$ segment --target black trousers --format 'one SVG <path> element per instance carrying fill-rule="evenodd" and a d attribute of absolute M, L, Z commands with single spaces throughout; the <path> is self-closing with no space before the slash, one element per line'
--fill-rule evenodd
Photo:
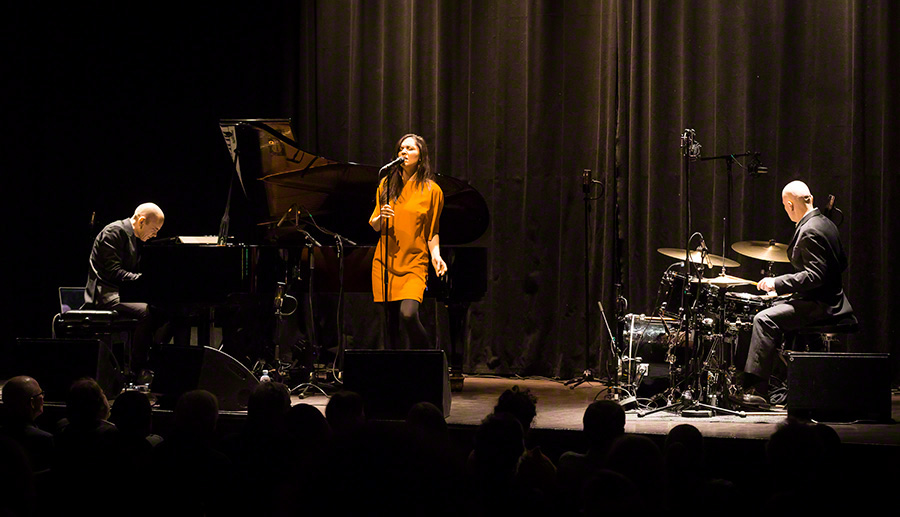
<path fill-rule="evenodd" d="M 754 375 L 761 380 L 767 380 L 771 374 L 775 356 L 775 350 L 783 341 L 784 333 L 794 331 L 803 327 L 824 319 L 829 316 L 827 306 L 821 302 L 802 300 L 788 300 L 774 305 L 760 312 L 754 317 L 751 338 L 748 355 L 744 371 Z"/>
<path fill-rule="evenodd" d="M 148 304 L 131 302 L 127 303 L 115 303 L 102 308 L 115 311 L 121 315 L 136 319 L 138 322 L 134 332 L 129 353 L 130 360 L 128 365 L 130 371 L 137 373 L 148 366 L 149 358 L 149 351 L 153 341 L 154 331 L 156 326 Z"/>

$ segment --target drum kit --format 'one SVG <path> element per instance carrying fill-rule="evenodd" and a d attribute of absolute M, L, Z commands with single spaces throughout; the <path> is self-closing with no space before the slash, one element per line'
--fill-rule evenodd
<path fill-rule="evenodd" d="M 756 282 L 727 274 L 726 269 L 740 267 L 739 262 L 709 252 L 704 248 L 692 251 L 676 248 L 659 248 L 658 253 L 682 261 L 674 264 L 662 275 L 655 310 L 650 316 L 630 314 L 625 316 L 621 365 L 625 386 L 637 390 L 644 377 L 655 367 L 659 370 L 661 361 L 668 364 L 669 388 L 656 396 L 665 398 L 667 405 L 638 415 L 643 416 L 674 407 L 681 410 L 682 416 L 711 416 L 715 411 L 744 416 L 743 412 L 730 409 L 729 394 L 735 393 L 734 378 L 736 371 L 735 358 L 741 333 L 746 335 L 752 326 L 753 317 L 781 297 L 735 291 L 740 286 L 757 286 Z M 745 241 L 732 244 L 732 249 L 743 256 L 767 262 L 768 276 L 772 276 L 773 263 L 788 263 L 787 246 L 773 241 Z M 720 275 L 709 277 L 704 275 L 714 268 L 721 268 Z M 677 266 L 686 266 L 687 274 L 673 271 Z"/>

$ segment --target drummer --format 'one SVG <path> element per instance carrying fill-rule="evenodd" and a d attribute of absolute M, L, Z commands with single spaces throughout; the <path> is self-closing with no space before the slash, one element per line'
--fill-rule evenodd
<path fill-rule="evenodd" d="M 771 294 L 793 294 L 788 300 L 761 311 L 754 317 L 749 352 L 745 366 L 741 392 L 737 396 L 740 402 L 750 405 L 766 405 L 767 385 L 774 361 L 776 345 L 782 341 L 784 333 L 827 319 L 855 319 L 852 308 L 842 288 L 842 274 L 848 265 L 836 225 L 813 206 L 813 198 L 807 185 L 800 181 L 792 181 L 785 186 L 782 193 L 782 202 L 787 215 L 795 224 L 795 231 L 786 252 L 796 272 L 773 277 L 766 277 L 758 282 L 758 288 Z"/>

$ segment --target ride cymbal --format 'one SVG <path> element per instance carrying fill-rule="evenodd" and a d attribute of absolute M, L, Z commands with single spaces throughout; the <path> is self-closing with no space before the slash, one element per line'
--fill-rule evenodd
<path fill-rule="evenodd" d="M 789 263 L 790 261 L 787 255 L 787 245 L 775 242 L 773 239 L 768 241 L 743 241 L 732 244 L 732 249 L 742 255 L 752 258 L 769 262 Z"/>
<path fill-rule="evenodd" d="M 690 251 L 690 261 L 698 264 L 702 262 L 708 267 L 720 267 L 724 264 L 725 267 L 740 267 L 739 263 L 733 260 L 721 256 L 710 254 L 706 254 L 706 261 L 701 260 L 702 253 L 699 251 Z M 686 259 L 687 253 L 685 249 L 671 248 L 659 248 L 657 251 L 662 254 L 669 257 L 681 260 Z"/>

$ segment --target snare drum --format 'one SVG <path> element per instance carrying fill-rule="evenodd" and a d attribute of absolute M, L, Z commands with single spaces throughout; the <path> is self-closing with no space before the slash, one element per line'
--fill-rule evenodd
<path fill-rule="evenodd" d="M 746 293 L 736 292 L 727 292 L 724 299 L 725 307 L 725 317 L 727 321 L 752 321 L 753 317 L 758 313 L 772 305 L 773 298 Z"/>

